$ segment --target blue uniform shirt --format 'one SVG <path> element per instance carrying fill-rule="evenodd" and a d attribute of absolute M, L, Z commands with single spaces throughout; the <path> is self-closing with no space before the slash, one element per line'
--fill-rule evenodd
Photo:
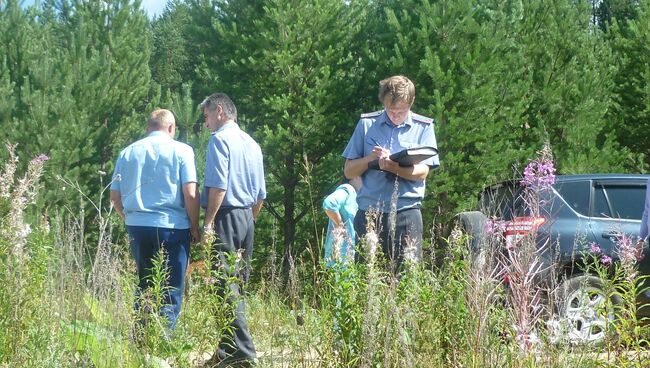
<path fill-rule="evenodd" d="M 357 125 L 351 138 L 342 155 L 347 159 L 358 159 L 371 154 L 373 147 L 378 146 L 389 149 L 392 154 L 407 148 L 426 146 L 437 147 L 432 119 L 409 112 L 406 121 L 398 126 L 393 125 L 384 110 L 373 113 L 363 114 Z M 373 208 L 383 212 L 389 212 L 391 196 L 394 190 L 394 176 L 379 170 L 369 169 L 362 175 L 363 185 L 357 196 L 359 209 L 364 211 Z M 425 188 L 424 180 L 415 181 L 399 178 L 398 191 L 397 210 L 412 208 L 419 206 L 424 196 Z M 439 166 L 439 159 L 437 155 L 420 163 L 435 168 Z"/>
<path fill-rule="evenodd" d="M 185 208 L 182 185 L 191 182 L 197 182 L 196 170 L 193 150 L 189 145 L 176 141 L 163 132 L 154 131 L 144 138 L 133 143 L 121 151 L 116 163 L 111 189 L 119 191 L 124 209 L 126 226 L 143 226 L 178 229 L 190 229 L 190 222 Z"/>
<path fill-rule="evenodd" d="M 204 189 L 201 195 L 201 207 L 207 207 L 208 188 L 218 188 L 226 191 L 222 207 L 250 207 L 259 200 L 266 199 L 266 191 L 263 166 L 263 156 L 259 145 L 246 133 L 240 129 L 238 124 L 230 122 L 213 132 L 209 141 L 207 151 L 204 185 Z"/>

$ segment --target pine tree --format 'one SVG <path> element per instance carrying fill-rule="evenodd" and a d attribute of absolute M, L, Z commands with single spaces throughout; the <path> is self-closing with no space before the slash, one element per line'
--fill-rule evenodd
<path fill-rule="evenodd" d="M 196 39 L 195 44 L 204 50 L 202 67 L 204 76 L 199 89 L 206 93 L 214 92 L 214 86 L 232 96 L 240 112 L 240 122 L 245 130 L 252 133 L 261 145 L 264 152 L 268 194 L 266 209 L 282 225 L 284 249 L 289 251 L 299 237 L 301 248 L 314 227 L 312 213 L 321 218 L 320 201 L 342 172 L 343 160 L 340 155 L 358 118 L 358 108 L 355 99 L 363 69 L 357 53 L 358 36 L 365 14 L 357 2 L 322 0 L 299 1 L 285 0 L 263 1 L 230 1 L 216 2 L 209 28 L 204 29 L 203 39 Z M 206 20 L 198 19 L 194 24 L 206 24 Z"/>
<path fill-rule="evenodd" d="M 572 173 L 606 171 L 620 164 L 621 157 L 606 128 L 604 115 L 611 103 L 609 96 L 611 69 L 608 65 L 611 56 L 600 38 L 600 32 L 590 25 L 591 10 L 585 5 L 566 0 L 555 0 L 546 2 L 498 1 L 390 1 L 384 10 L 388 26 L 384 32 L 396 35 L 382 37 L 392 43 L 392 52 L 386 55 L 388 74 L 404 73 L 415 81 L 417 94 L 414 110 L 437 119 L 436 129 L 442 162 L 440 169 L 430 175 L 426 208 L 436 208 L 435 215 L 425 209 L 426 218 L 436 217 L 443 221 L 461 208 L 469 207 L 479 190 L 485 185 L 513 177 L 513 169 L 521 165 L 548 141 L 553 148 L 561 173 Z M 604 148 L 609 155 L 600 154 Z"/>
<path fill-rule="evenodd" d="M 153 21 L 151 25 L 152 33 L 152 52 L 150 63 L 152 78 L 165 90 L 169 89 L 180 93 L 183 83 L 194 80 L 193 69 L 197 56 L 189 42 L 189 38 L 186 33 L 190 21 L 189 6 L 180 0 L 174 0 L 169 2 L 161 16 Z"/>
<path fill-rule="evenodd" d="M 8 20 L 3 14 L 3 27 L 20 27 L 18 32 L 3 32 L 15 53 L 7 59 L 9 82 L 4 85 L 12 85 L 16 102 L 5 138 L 18 144 L 22 154 L 32 156 L 42 152 L 52 157 L 48 164 L 48 178 L 44 199 L 50 206 L 72 198 L 78 203 L 79 194 L 67 189 L 53 177 L 58 174 L 78 184 L 84 194 L 95 200 L 99 197 L 102 171 L 110 176 L 114 159 L 121 148 L 144 131 L 144 115 L 149 108 L 150 76 L 148 65 L 150 42 L 147 31 L 147 18 L 139 8 L 139 3 L 124 0 L 95 2 L 81 1 L 46 1 L 41 10 L 31 9 L 29 14 L 18 8 L 11 8 Z"/>
<path fill-rule="evenodd" d="M 608 120 L 620 143 L 634 152 L 643 155 L 644 160 L 638 160 L 638 164 L 633 166 L 636 171 L 648 171 L 647 166 L 650 162 L 650 149 L 646 143 L 650 130 L 650 25 L 647 20 L 650 15 L 650 5 L 646 0 L 637 7 L 638 15 L 637 19 L 616 19 L 610 28 L 611 44 L 614 52 L 617 70 L 614 82 L 614 96 L 615 104 L 608 114 Z"/>
<path fill-rule="evenodd" d="M 592 6 L 594 9 L 594 23 L 598 25 L 603 31 L 607 31 L 615 20 L 620 24 L 625 24 L 629 20 L 634 20 L 639 18 L 638 10 L 639 6 L 642 1 L 634 0 L 591 0 Z"/>

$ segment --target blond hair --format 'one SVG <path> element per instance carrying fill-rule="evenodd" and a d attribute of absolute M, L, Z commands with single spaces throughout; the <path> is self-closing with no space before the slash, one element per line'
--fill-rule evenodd
<path fill-rule="evenodd" d="M 154 130 L 166 130 L 170 126 L 175 125 L 175 119 L 173 114 L 171 111 L 164 109 L 157 109 L 152 112 L 149 117 L 147 121 L 147 125 L 149 129 Z"/>
<path fill-rule="evenodd" d="M 386 97 L 390 97 L 390 102 L 393 104 L 397 102 L 405 102 L 412 106 L 415 97 L 415 88 L 413 83 L 406 77 L 401 75 L 397 75 L 385 79 L 379 82 L 379 99 L 384 104 Z"/>

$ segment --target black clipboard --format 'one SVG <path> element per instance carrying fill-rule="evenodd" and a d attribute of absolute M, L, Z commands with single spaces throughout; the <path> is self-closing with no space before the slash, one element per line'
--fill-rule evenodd
<path fill-rule="evenodd" d="M 408 148 L 390 155 L 389 157 L 392 161 L 397 162 L 401 166 L 411 166 L 427 159 L 435 156 L 438 154 L 438 150 L 434 147 L 428 146 L 422 146 L 420 147 Z M 380 170 L 378 160 L 372 160 L 368 165 L 368 169 L 373 169 Z"/>

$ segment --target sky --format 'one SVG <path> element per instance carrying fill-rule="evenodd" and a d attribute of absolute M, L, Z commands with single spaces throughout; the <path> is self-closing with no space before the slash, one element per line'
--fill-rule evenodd
<path fill-rule="evenodd" d="M 161 14 L 168 0 L 142 0 L 141 5 L 150 18 L 152 18 Z M 23 0 L 23 6 L 26 7 L 35 4 L 39 0 Z"/>
<path fill-rule="evenodd" d="M 154 18 L 153 17 L 161 14 L 167 2 L 167 0 L 142 0 L 142 6 L 145 11 L 146 11 L 150 18 Z"/>

